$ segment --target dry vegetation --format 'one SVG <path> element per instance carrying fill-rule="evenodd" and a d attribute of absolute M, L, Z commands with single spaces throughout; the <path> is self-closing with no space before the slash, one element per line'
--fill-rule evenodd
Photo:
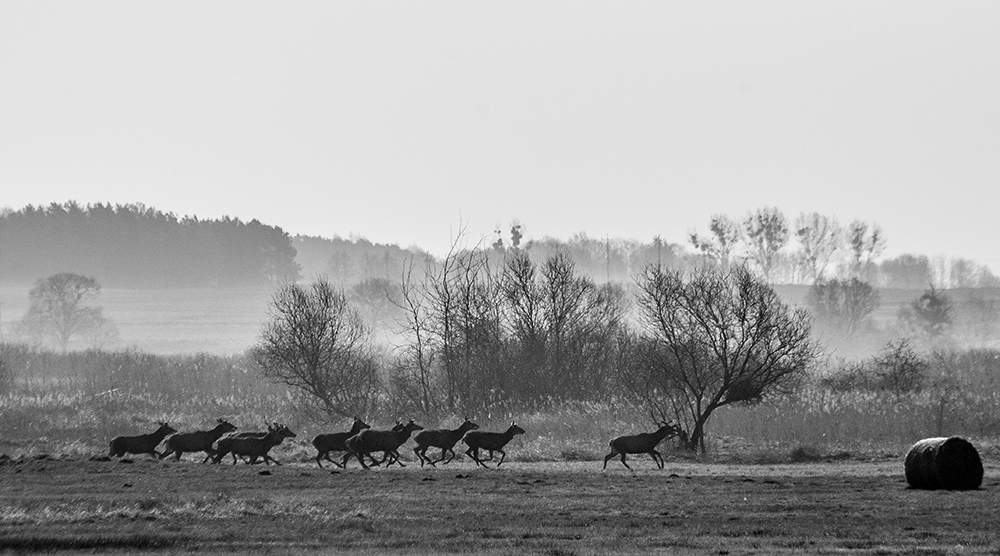
<path fill-rule="evenodd" d="M 484 430 L 503 431 L 513 419 L 527 432 L 511 441 L 503 468 L 478 469 L 460 452 L 454 463 L 434 469 L 415 467 L 411 440 L 401 451 L 407 469 L 317 470 L 311 439 L 318 433 L 346 430 L 349 420 L 332 421 L 302 412 L 293 396 L 253 375 L 242 356 L 192 355 L 161 357 L 133 350 L 38 356 L 16 376 L 11 392 L 0 396 L 0 551 L 136 552 L 405 553 L 649 554 L 833 553 L 876 554 L 1000 553 L 995 509 L 1000 501 L 997 434 L 1000 408 L 993 385 L 995 351 L 980 366 L 984 379 L 961 389 L 938 387 L 903 394 L 886 391 L 833 391 L 813 385 L 788 398 L 753 406 L 733 405 L 713 414 L 707 455 L 699 459 L 665 442 L 666 469 L 658 471 L 646 455 L 629 458 L 635 474 L 618 465 L 600 470 L 611 437 L 653 430 L 647 413 L 621 401 L 550 403 L 514 410 L 496 405 L 470 417 Z M 161 420 L 184 432 L 209 427 L 223 417 L 247 431 L 278 419 L 299 435 L 273 451 L 283 467 L 217 466 L 134 457 L 132 463 L 102 460 L 114 435 L 150 433 Z M 967 492 L 908 490 L 903 471 L 903 456 L 915 440 L 944 434 L 968 437 L 979 451 L 986 471 L 981 488 Z M 244 345 L 258 323 L 232 317 L 244 309 L 203 291 L 196 302 L 216 307 L 218 320 L 183 324 L 178 343 L 156 351 L 192 352 L 186 339 L 209 338 L 203 331 L 223 327 L 223 321 L 241 323 L 226 345 Z M 462 415 L 416 416 L 387 405 L 364 419 L 379 429 L 411 416 L 427 428 L 458 426 Z M 134 299 L 129 319 L 149 319 L 139 299 Z"/>

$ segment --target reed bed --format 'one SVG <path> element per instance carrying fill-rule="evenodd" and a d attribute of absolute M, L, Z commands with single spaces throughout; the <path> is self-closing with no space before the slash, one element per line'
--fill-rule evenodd
<path fill-rule="evenodd" d="M 3 344 L 6 369 L 16 372 L 12 384 L 0 398 L 0 453 L 14 457 L 41 453 L 81 455 L 107 454 L 107 440 L 118 435 L 147 433 L 161 420 L 181 431 L 211 428 L 220 417 L 245 430 L 262 430 L 268 422 L 281 421 L 297 433 L 299 438 L 280 447 L 294 461 L 310 462 L 316 453 L 309 442 L 315 434 L 347 429 L 350 420 L 305 413 L 288 391 L 255 375 L 242 356 L 154 356 L 133 350 L 55 354 Z M 931 388 L 904 394 L 876 391 L 833 391 L 816 382 L 791 396 L 751 406 L 728 406 L 715 411 L 707 425 L 707 457 L 777 460 L 799 457 L 857 457 L 900 456 L 919 438 L 962 435 L 991 451 L 1000 422 L 1000 393 L 984 378 L 976 388 Z M 514 421 L 528 432 L 511 441 L 509 461 L 600 461 L 608 451 L 608 440 L 617 436 L 651 431 L 656 428 L 644 407 L 618 399 L 605 402 L 547 400 L 520 409 L 498 405 L 468 416 L 485 431 L 503 431 Z M 463 421 L 465 414 L 424 415 L 398 414 L 386 409 L 361 416 L 375 428 L 389 428 L 397 421 L 412 418 L 427 428 L 453 428 Z M 659 447 L 668 458 L 695 457 L 677 448 L 670 438 Z M 995 358 L 988 354 L 976 358 L 988 363 L 979 374 L 992 378 Z M 415 460 L 410 447 L 401 451 L 409 462 Z M 465 444 L 459 443 L 455 450 L 461 455 Z"/>

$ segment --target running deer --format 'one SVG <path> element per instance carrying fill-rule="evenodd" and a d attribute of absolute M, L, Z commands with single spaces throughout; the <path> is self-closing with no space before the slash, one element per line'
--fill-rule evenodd
<path fill-rule="evenodd" d="M 203 463 L 209 460 L 215 453 L 212 447 L 215 442 L 225 434 L 235 431 L 237 427 L 222 419 L 217 419 L 217 424 L 213 429 L 183 433 L 177 433 L 167 437 L 165 443 L 166 448 L 159 458 L 164 459 L 173 454 L 175 461 L 179 461 L 184 452 L 206 452 L 206 457 Z"/>
<path fill-rule="evenodd" d="M 610 441 L 611 453 L 604 458 L 604 470 L 609 460 L 616 456 L 620 456 L 621 461 L 627 468 L 631 470 L 626 461 L 626 454 L 640 454 L 645 453 L 649 454 L 659 469 L 663 469 L 665 464 L 661 455 L 655 448 L 662 440 L 668 437 L 672 437 L 682 432 L 678 426 L 668 422 L 662 422 L 660 428 L 651 433 L 643 433 L 635 435 L 618 437 Z"/>
<path fill-rule="evenodd" d="M 321 459 L 325 459 L 336 466 L 343 467 L 342 465 L 330 457 L 330 452 L 348 452 L 345 441 L 365 429 L 369 429 L 370 425 L 364 422 L 356 416 L 349 431 L 317 435 L 312 442 L 313 446 L 317 449 L 316 463 L 322 469 Z"/>
<path fill-rule="evenodd" d="M 260 439 L 265 437 L 269 433 L 271 429 L 277 427 L 278 423 L 274 423 L 270 424 L 265 424 L 266 431 L 250 431 L 226 433 L 220 440 L 232 438 L 256 438 Z M 236 453 L 232 454 L 233 464 L 235 465 L 238 459 Z M 249 463 L 249 458 L 245 456 L 241 456 L 241 458 L 245 463 Z M 214 457 L 214 455 L 206 458 L 205 462 Z M 230 442 L 228 439 L 224 442 Z M 215 444 L 213 444 L 213 452 L 214 448 Z"/>
<path fill-rule="evenodd" d="M 478 425 L 472 422 L 466 417 L 464 422 L 455 430 L 425 430 L 417 433 L 414 439 L 417 445 L 414 451 L 420 461 L 421 467 L 426 462 L 433 466 L 438 462 L 443 461 L 449 451 L 451 455 L 444 464 L 449 463 L 455 456 L 454 447 L 468 431 L 479 429 Z M 433 461 L 426 457 L 426 451 L 431 447 L 442 448 L 441 457 Z"/>
<path fill-rule="evenodd" d="M 226 454 L 230 453 L 234 454 L 234 465 L 236 456 L 246 456 L 250 458 L 249 464 L 255 464 L 260 456 L 268 466 L 272 462 L 276 465 L 282 465 L 268 455 L 269 450 L 280 443 L 286 438 L 293 438 L 297 436 L 286 426 L 276 423 L 269 427 L 268 433 L 263 438 L 251 437 L 227 436 L 218 440 L 213 447 L 216 453 L 213 463 L 218 464 Z"/>
<path fill-rule="evenodd" d="M 463 440 L 469 447 L 466 453 L 475 461 L 477 466 L 489 467 L 478 457 L 480 449 L 486 450 L 490 452 L 490 456 L 489 460 L 492 460 L 495 452 L 501 453 L 501 457 L 497 465 L 498 468 L 503 463 L 506 454 L 503 448 L 512 440 L 515 435 L 524 434 L 524 430 L 512 422 L 509 428 L 504 433 L 490 432 L 472 431 L 466 434 Z"/>
<path fill-rule="evenodd" d="M 164 422 L 160 422 L 157 430 L 152 433 L 134 436 L 119 436 L 112 439 L 109 444 L 110 448 L 110 456 L 115 457 L 119 457 L 123 456 L 127 453 L 138 454 L 148 454 L 158 458 L 160 454 L 155 449 L 163 440 L 166 436 L 178 432 Z"/>
<path fill-rule="evenodd" d="M 342 461 L 344 466 L 352 455 L 356 457 L 363 468 L 367 469 L 370 467 L 364 463 L 364 457 L 374 460 L 371 456 L 371 452 L 382 451 L 386 454 L 382 461 L 390 458 L 389 465 L 394 462 L 405 467 L 399 460 L 398 448 L 408 440 L 412 432 L 424 429 L 411 420 L 399 430 L 388 431 L 367 429 L 347 439 L 345 443 L 348 450 Z"/>
<path fill-rule="evenodd" d="M 388 451 L 383 451 L 382 460 L 377 460 L 369 454 L 368 456 L 372 464 L 372 466 L 377 467 L 384 463 L 388 460 L 387 467 L 394 463 L 398 463 L 399 456 L 398 453 L 394 456 Z M 396 425 L 390 430 L 393 432 L 398 432 L 403 430 L 406 425 L 401 422 L 397 421 Z"/>

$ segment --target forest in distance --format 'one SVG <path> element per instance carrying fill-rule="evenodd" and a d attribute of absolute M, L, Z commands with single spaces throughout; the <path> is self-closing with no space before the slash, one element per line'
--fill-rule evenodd
<path fill-rule="evenodd" d="M 0 285 L 26 285 L 58 272 L 68 271 L 94 277 L 105 288 L 150 289 L 269 285 L 286 280 L 309 281 L 321 275 L 347 287 L 372 279 L 398 280 L 408 264 L 425 265 L 439 258 L 416 246 L 377 244 L 362 238 L 292 236 L 278 226 L 232 218 L 207 220 L 192 216 L 181 217 L 139 204 L 82 204 L 71 202 L 0 209 Z M 654 263 L 677 269 L 689 269 L 714 261 L 744 261 L 761 271 L 770 284 L 809 285 L 822 278 L 842 278 L 855 274 L 876 287 L 889 289 L 960 288 L 1000 287 L 1000 279 L 985 266 L 966 259 L 933 258 L 919 254 L 903 254 L 893 258 L 880 257 L 890 239 L 877 223 L 854 221 L 844 226 L 832 218 L 812 212 L 789 218 L 776 209 L 765 207 L 741 217 L 713 215 L 705 234 L 693 232 L 686 238 L 652 238 L 647 241 L 621 238 L 594 238 L 583 232 L 566 239 L 524 237 L 524 226 L 516 222 L 471 245 L 499 254 L 512 249 L 525 250 L 538 262 L 558 252 L 570 254 L 579 272 L 599 282 L 630 283 L 645 265 Z"/>
<path fill-rule="evenodd" d="M 110 335 L 74 338 L 74 349 L 132 347 L 162 354 L 204 352 L 224 355 L 241 352 L 255 341 L 275 287 L 289 281 L 307 283 L 321 277 L 344 289 L 382 343 L 394 344 L 401 310 L 388 294 L 397 291 L 404 272 L 426 273 L 442 260 L 416 246 L 374 244 L 359 236 L 350 239 L 292 236 L 275 226 L 229 218 L 205 220 L 192 216 L 179 217 L 142 205 L 81 204 L 73 202 L 0 210 L 0 340 L 27 340 L 16 327 L 29 308 L 28 290 L 39 281 L 58 272 L 71 272 L 93 278 L 100 288 L 90 303 L 101 307 L 114 329 Z M 765 279 L 787 303 L 804 307 L 812 283 L 856 277 L 879 291 L 879 301 L 871 310 L 872 321 L 891 328 L 901 312 L 930 285 L 946 292 L 954 308 L 955 332 L 968 345 L 989 346 L 1000 296 L 1000 280 L 986 267 L 964 259 L 945 259 L 909 254 L 889 259 L 881 257 L 888 240 L 878 224 L 855 221 L 843 227 L 835 219 L 814 213 L 789 219 L 776 209 L 764 207 L 741 218 L 715 214 L 705 234 L 692 232 L 684 243 L 670 243 L 658 237 L 647 243 L 635 240 L 590 238 L 582 232 L 566 240 L 524 237 L 522 224 L 516 222 L 467 248 L 482 253 L 497 266 L 509 253 L 522 252 L 538 265 L 557 254 L 567 254 L 579 276 L 632 289 L 636 278 L 649 263 L 684 271 L 708 264 L 746 263 Z M 880 337 L 859 350 L 868 353 L 886 339 Z"/>

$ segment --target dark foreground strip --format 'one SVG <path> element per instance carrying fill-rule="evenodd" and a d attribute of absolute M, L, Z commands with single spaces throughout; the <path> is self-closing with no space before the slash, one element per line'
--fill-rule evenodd
<path fill-rule="evenodd" d="M 119 536 L 52 537 L 40 536 L 32 536 L 8 538 L 0 538 L 0 551 L 7 550 L 47 552 L 57 550 L 127 549 L 159 549 L 172 547 L 189 540 L 175 537 L 166 537 L 141 535 Z"/>

